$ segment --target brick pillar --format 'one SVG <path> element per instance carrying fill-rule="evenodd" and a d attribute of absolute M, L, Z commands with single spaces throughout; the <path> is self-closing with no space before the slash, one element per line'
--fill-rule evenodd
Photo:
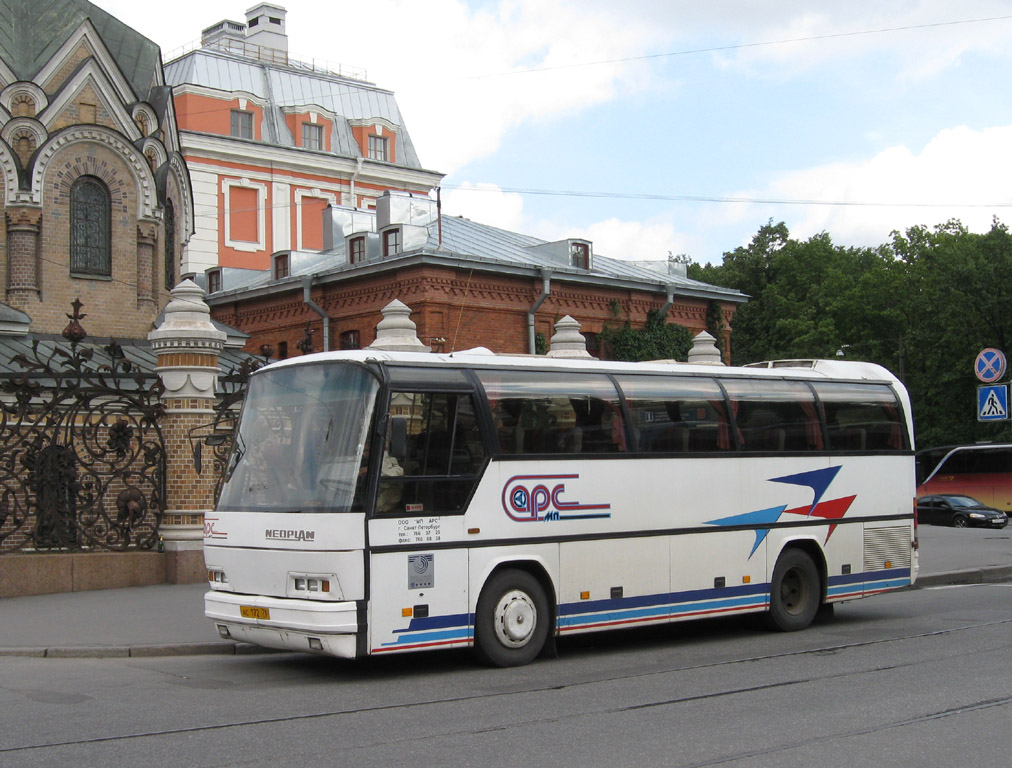
<path fill-rule="evenodd" d="M 155 254 L 157 239 L 157 232 L 155 224 L 143 223 L 137 226 L 137 302 L 138 308 L 154 308 L 154 298 L 153 294 Z"/>
<path fill-rule="evenodd" d="M 164 321 L 148 338 L 157 357 L 157 370 L 165 387 L 162 399 L 165 411 L 162 427 L 167 452 L 166 505 L 161 531 L 167 556 L 167 580 L 171 583 L 190 583 L 206 579 L 202 550 L 204 514 L 213 508 L 215 480 L 214 473 L 206 470 L 200 475 L 196 474 L 190 440 L 190 430 L 213 422 L 219 354 L 224 344 L 225 333 L 215 329 L 210 320 L 209 309 L 203 300 L 204 290 L 190 280 L 185 280 L 171 291 L 173 299 L 166 307 Z"/>
<path fill-rule="evenodd" d="M 42 210 L 34 208 L 7 209 L 6 215 L 8 258 L 8 270 L 7 299 L 14 306 L 23 305 L 26 300 L 40 300 L 41 290 L 39 268 L 38 249 L 42 218 Z"/>

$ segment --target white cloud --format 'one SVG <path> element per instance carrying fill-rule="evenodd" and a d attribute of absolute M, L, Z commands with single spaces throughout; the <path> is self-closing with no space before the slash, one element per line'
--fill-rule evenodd
<path fill-rule="evenodd" d="M 461 216 L 483 224 L 525 234 L 538 235 L 524 229 L 526 224 L 523 209 L 524 202 L 522 195 L 503 191 L 498 186 L 491 184 L 474 184 L 466 183 L 452 190 L 441 190 L 443 215 L 454 216 Z"/>
<path fill-rule="evenodd" d="M 835 163 L 789 173 L 777 178 L 767 189 L 746 193 L 750 197 L 794 200 L 847 201 L 882 205 L 805 206 L 801 211 L 780 207 L 778 219 L 786 219 L 794 237 L 805 238 L 826 230 L 838 244 L 875 245 L 888 241 L 890 231 L 920 224 L 933 225 L 957 217 L 972 231 L 987 231 L 994 215 L 1007 221 L 1012 213 L 1012 189 L 1008 181 L 1012 174 L 1012 125 L 976 131 L 964 126 L 941 131 L 918 154 L 904 146 L 891 147 L 866 160 L 849 163 Z"/>

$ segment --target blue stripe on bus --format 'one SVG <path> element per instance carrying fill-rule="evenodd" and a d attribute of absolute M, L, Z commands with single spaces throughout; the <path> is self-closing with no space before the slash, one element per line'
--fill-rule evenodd
<path fill-rule="evenodd" d="M 708 615 L 768 607 L 769 583 L 720 588 L 714 588 L 622 598 L 566 603 L 558 605 L 556 629 L 562 632 L 591 627 L 649 622 L 695 615 Z M 397 639 L 374 650 L 397 649 L 469 642 L 473 640 L 474 613 L 454 614 L 411 619 L 406 628 L 394 630 Z M 911 584 L 911 569 L 891 569 L 829 577 L 826 597 L 833 599 L 901 588 Z"/>

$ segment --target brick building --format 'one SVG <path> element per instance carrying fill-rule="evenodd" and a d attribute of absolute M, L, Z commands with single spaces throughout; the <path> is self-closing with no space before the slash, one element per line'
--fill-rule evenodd
<path fill-rule="evenodd" d="M 568 314 L 578 320 L 596 355 L 596 338 L 606 323 L 642 327 L 651 311 L 695 333 L 706 330 L 714 308 L 722 319 L 725 346 L 729 343 L 728 328 L 735 308 L 747 298 L 739 292 L 688 279 L 681 264 L 658 262 L 652 267 L 595 254 L 592 242 L 577 238 L 551 242 L 442 214 L 435 200 L 389 191 L 380 197 L 375 212 L 336 207 L 327 209 L 324 216 L 325 249 L 321 252 L 283 251 L 273 254 L 271 268 L 262 272 L 221 267 L 207 271 L 211 292 L 207 299 L 214 318 L 248 334 L 247 352 L 270 351 L 273 357 L 284 358 L 304 351 L 363 347 L 373 342 L 382 308 L 395 298 L 411 307 L 419 338 L 436 352 L 485 346 L 499 353 L 535 352 L 538 338 L 550 339 L 556 321 Z"/>
<path fill-rule="evenodd" d="M 193 229 L 193 206 L 189 179 L 179 145 L 170 88 L 164 82 L 159 47 L 86 0 L 12 0 L 1 7 L 6 34 L 0 36 L 0 165 L 2 169 L 4 226 L 0 231 L 0 276 L 5 292 L 0 310 L 0 334 L 59 333 L 65 327 L 71 302 L 80 298 L 88 316 L 89 334 L 143 339 L 169 298 L 169 290 L 179 281 L 181 253 Z"/>
<path fill-rule="evenodd" d="M 438 184 L 442 175 L 422 168 L 392 93 L 365 80 L 365 72 L 300 60 L 289 55 L 284 7 L 262 2 L 246 11 L 246 22 L 222 21 L 203 30 L 200 47 L 166 63 L 166 81 L 172 85 L 183 153 L 189 166 L 197 213 L 195 234 L 184 253 L 184 272 L 199 274 L 212 267 L 268 269 L 272 253 L 285 250 L 318 251 L 324 248 L 321 214 L 327 205 L 341 205 L 370 210 L 385 189 L 425 193 Z"/>

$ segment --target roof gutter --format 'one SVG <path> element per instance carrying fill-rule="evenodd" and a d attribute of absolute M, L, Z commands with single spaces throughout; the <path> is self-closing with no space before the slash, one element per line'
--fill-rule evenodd
<path fill-rule="evenodd" d="M 546 298 L 550 295 L 551 270 L 545 269 L 541 269 L 542 285 L 542 291 L 530 309 L 527 314 L 528 328 L 529 354 L 536 354 L 536 349 L 535 340 L 536 336 L 535 331 L 535 314 L 543 303 Z"/>
<path fill-rule="evenodd" d="M 323 320 L 323 351 L 329 351 L 330 329 L 330 318 L 324 310 L 311 299 L 310 293 L 314 275 L 306 275 L 302 276 L 303 296 L 304 303 L 310 308 L 320 315 Z"/>

